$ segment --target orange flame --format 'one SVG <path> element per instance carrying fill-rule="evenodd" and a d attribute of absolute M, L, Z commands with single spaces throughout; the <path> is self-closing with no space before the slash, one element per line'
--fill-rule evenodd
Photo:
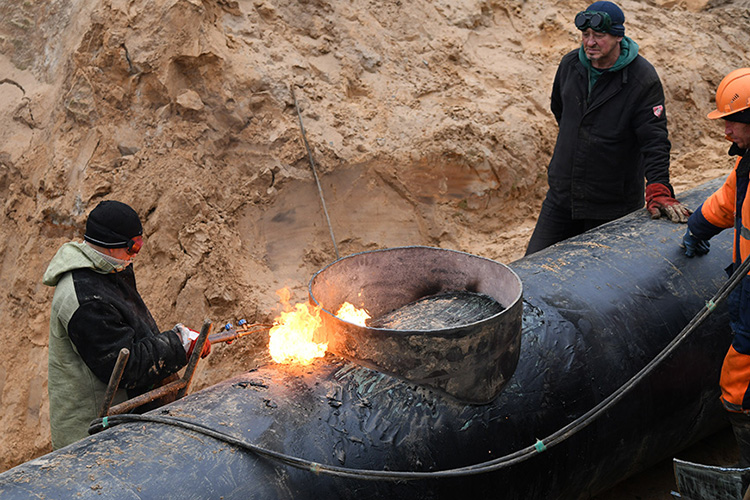
<path fill-rule="evenodd" d="M 281 313 L 279 317 L 274 321 L 275 325 L 270 329 L 269 350 L 271 357 L 275 362 L 288 364 L 292 363 L 309 364 L 316 358 L 324 356 L 328 345 L 327 343 L 318 343 L 314 341 L 316 331 L 321 327 L 320 308 L 312 308 L 306 303 L 298 303 L 290 311 L 289 300 L 290 294 L 287 288 L 277 291 L 287 311 Z"/>
<path fill-rule="evenodd" d="M 370 314 L 364 309 L 357 308 L 352 304 L 348 302 L 344 302 L 335 315 L 339 318 L 354 324 L 361 326 L 366 326 L 366 320 L 371 318 Z"/>
<path fill-rule="evenodd" d="M 276 292 L 280 297 L 285 309 L 274 322 L 274 326 L 269 330 L 269 352 L 273 360 L 278 363 L 289 364 L 293 363 L 310 364 L 316 358 L 323 357 L 328 347 L 328 343 L 315 342 L 316 335 L 322 328 L 322 321 L 320 317 L 320 307 L 312 307 L 305 303 L 298 303 L 292 308 L 289 302 L 291 293 L 285 288 Z M 340 318 L 355 324 L 365 326 L 365 320 L 370 317 L 366 310 L 357 308 L 346 301 L 339 309 L 336 315 Z"/>

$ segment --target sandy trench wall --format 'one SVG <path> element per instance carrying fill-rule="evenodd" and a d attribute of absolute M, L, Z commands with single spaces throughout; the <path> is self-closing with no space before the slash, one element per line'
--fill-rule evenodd
<path fill-rule="evenodd" d="M 336 256 L 311 172 L 292 95 L 294 91 L 320 178 L 340 255 L 389 246 L 420 244 L 456 249 L 508 262 L 521 256 L 545 191 L 545 168 L 554 147 L 556 127 L 547 105 L 558 59 L 579 42 L 570 19 L 585 6 L 576 2 L 479 1 L 105 0 L 19 2 L 0 0 L 0 199 L 2 206 L 0 249 L 0 428 L 0 471 L 50 450 L 46 376 L 48 306 L 53 292 L 39 282 L 47 263 L 64 241 L 81 238 L 86 215 L 101 199 L 119 199 L 134 206 L 144 221 L 146 244 L 135 265 L 140 289 L 162 330 L 180 321 L 197 328 L 204 319 L 268 321 L 280 311 L 276 290 L 287 285 L 297 300 L 305 300 L 309 277 Z M 678 191 L 729 171 L 720 127 L 704 118 L 719 80 L 748 57 L 747 3 L 645 2 L 623 0 L 628 31 L 664 79 L 673 151 L 673 183 Z M 196 389 L 265 361 L 263 336 L 217 347 L 199 369 Z"/>

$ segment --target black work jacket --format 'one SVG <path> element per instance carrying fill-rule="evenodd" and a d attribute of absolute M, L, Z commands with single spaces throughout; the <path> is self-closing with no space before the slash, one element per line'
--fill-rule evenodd
<path fill-rule="evenodd" d="M 150 388 L 152 384 L 177 371 L 187 363 L 186 356 L 179 336 L 170 331 L 160 333 L 152 316 L 137 290 L 132 264 L 119 273 L 101 274 L 87 268 L 71 271 L 79 304 L 68 325 L 68 334 L 86 364 L 101 381 L 108 382 L 119 350 L 123 347 L 129 348 L 130 356 L 120 385 L 127 388 L 130 397 L 143 393 Z"/>
<path fill-rule="evenodd" d="M 573 219 L 615 219 L 644 206 L 644 177 L 650 183 L 662 183 L 672 190 L 669 180 L 669 157 L 670 151 L 663 89 L 656 71 L 646 59 L 639 55 L 623 69 L 612 73 L 606 72 L 601 75 L 588 96 L 588 69 L 579 61 L 577 49 L 562 57 L 554 82 L 550 107 L 560 127 L 554 153 L 548 168 L 548 200 L 559 207 L 571 210 Z"/>

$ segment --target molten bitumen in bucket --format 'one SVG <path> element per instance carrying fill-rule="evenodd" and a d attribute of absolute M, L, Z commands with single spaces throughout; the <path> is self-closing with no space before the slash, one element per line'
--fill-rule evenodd
<path fill-rule="evenodd" d="M 492 400 L 504 387 L 516 367 L 520 349 L 522 301 L 521 281 L 515 273 L 503 264 L 466 253 L 429 247 L 413 246 L 366 252 L 339 259 L 317 273 L 309 283 L 310 302 L 322 307 L 323 330 L 329 351 L 385 373 L 440 390 L 464 402 L 481 404 Z M 366 310 L 372 318 L 363 326 L 344 321 L 333 313 L 345 302 Z"/>
<path fill-rule="evenodd" d="M 451 327 L 459 327 L 489 318 L 505 310 L 497 301 L 487 295 L 466 291 L 448 291 L 425 297 L 377 318 L 366 320 L 366 326 L 373 328 L 383 328 L 395 330 L 412 330 L 427 331 Z"/>

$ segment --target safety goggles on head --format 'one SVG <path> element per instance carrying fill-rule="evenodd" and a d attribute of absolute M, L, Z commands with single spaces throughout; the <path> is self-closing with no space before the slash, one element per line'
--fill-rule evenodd
<path fill-rule="evenodd" d="M 141 235 L 131 238 L 127 243 L 127 247 L 126 252 L 130 255 L 134 256 L 140 251 L 143 245 L 143 239 Z"/>
<path fill-rule="evenodd" d="M 608 13 L 596 11 L 582 11 L 577 14 L 574 21 L 576 28 L 583 31 L 589 27 L 595 31 L 600 32 L 609 32 L 612 25 L 611 17 Z"/>

